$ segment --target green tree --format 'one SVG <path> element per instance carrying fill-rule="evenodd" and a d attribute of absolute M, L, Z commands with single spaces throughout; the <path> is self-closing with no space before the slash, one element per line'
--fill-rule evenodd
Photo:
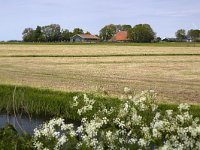
<path fill-rule="evenodd" d="M 25 28 L 22 34 L 23 36 L 23 41 L 26 42 L 33 42 L 34 40 L 34 30 L 31 28 Z"/>
<path fill-rule="evenodd" d="M 200 39 L 200 30 L 197 29 L 195 30 L 192 29 L 188 31 L 187 36 L 192 39 L 193 42 L 199 41 Z"/>
<path fill-rule="evenodd" d="M 88 31 L 84 33 L 87 34 L 91 35 L 92 34 Z"/>
<path fill-rule="evenodd" d="M 128 30 L 128 35 L 129 39 L 133 40 L 135 42 L 152 42 L 150 41 L 154 40 L 155 36 L 155 33 L 149 24 L 139 24 L 133 27 L 133 28 Z"/>
<path fill-rule="evenodd" d="M 120 25 L 115 25 L 116 29 L 116 32 L 123 31 L 128 31 L 131 27 L 132 29 L 131 25 L 125 25 L 127 24 L 122 25 L 118 24 Z"/>
<path fill-rule="evenodd" d="M 71 31 L 70 33 L 68 29 L 65 29 L 61 31 L 61 41 L 70 41 L 70 37 L 74 36 L 73 35 L 73 34 Z"/>
<path fill-rule="evenodd" d="M 125 25 L 127 24 L 123 25 L 122 26 L 122 31 L 127 31 L 133 27 L 130 25 Z"/>
<path fill-rule="evenodd" d="M 79 28 L 74 28 L 73 33 L 73 35 L 79 34 L 83 34 L 83 32 L 84 34 L 83 29 Z"/>
<path fill-rule="evenodd" d="M 53 42 L 60 41 L 61 35 L 61 30 L 60 25 L 56 24 L 52 24 L 42 27 L 42 32 L 44 36 L 45 41 L 48 42 Z"/>
<path fill-rule="evenodd" d="M 182 40 L 186 39 L 186 31 L 184 29 L 181 29 L 177 30 L 177 32 L 175 34 L 178 41 L 184 41 Z"/>
<path fill-rule="evenodd" d="M 111 24 L 109 25 L 107 25 L 103 27 L 100 31 L 100 39 L 104 41 L 108 41 L 109 40 L 116 34 L 116 30 L 117 30 L 115 25 Z"/>
<path fill-rule="evenodd" d="M 44 41 L 44 37 L 42 31 L 42 27 L 38 26 L 37 26 L 35 31 L 34 32 L 34 41 L 39 42 L 40 42 Z"/>

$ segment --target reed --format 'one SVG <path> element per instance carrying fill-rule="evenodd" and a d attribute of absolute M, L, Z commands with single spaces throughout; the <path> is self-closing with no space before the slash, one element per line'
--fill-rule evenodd
<path fill-rule="evenodd" d="M 16 89 L 15 88 L 15 86 L 9 85 L 0 85 L 0 112 L 5 112 L 9 114 L 13 114 L 14 110 L 20 113 L 27 113 L 33 116 L 38 116 L 61 117 L 61 116 L 65 118 L 75 120 L 79 120 L 80 118 L 76 114 L 72 108 L 69 106 L 71 105 L 73 101 L 73 97 L 78 95 L 82 95 L 82 93 L 76 92 L 64 92 L 56 91 L 45 89 L 40 89 L 22 86 L 17 86 Z M 90 95 L 89 93 L 90 97 L 95 97 L 95 100 L 98 100 L 97 104 L 100 105 L 103 103 L 110 106 L 115 106 L 120 103 L 119 99 L 108 97 L 98 97 L 91 94 Z M 14 89 L 15 91 L 15 108 L 13 111 L 13 95 Z"/>

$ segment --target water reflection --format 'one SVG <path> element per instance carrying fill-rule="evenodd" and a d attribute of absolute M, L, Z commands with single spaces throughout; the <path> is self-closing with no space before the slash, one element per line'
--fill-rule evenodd
<path fill-rule="evenodd" d="M 24 132 L 26 133 L 33 134 L 33 132 L 34 128 L 35 128 L 42 124 L 46 121 L 47 121 L 47 119 L 41 118 L 29 118 L 31 117 L 16 115 L 18 116 L 4 114 L 0 114 L 0 128 L 2 128 L 8 123 L 14 126 L 15 128 L 18 132 L 19 133 L 24 133 Z"/>

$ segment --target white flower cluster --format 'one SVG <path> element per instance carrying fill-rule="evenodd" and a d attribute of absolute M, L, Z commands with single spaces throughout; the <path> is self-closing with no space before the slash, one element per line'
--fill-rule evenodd
<path fill-rule="evenodd" d="M 72 124 L 65 124 L 64 119 L 59 118 L 57 119 L 53 119 L 49 121 L 50 122 L 44 124 L 38 129 L 34 129 L 34 140 L 33 144 L 36 149 L 41 150 L 45 150 L 43 149 L 49 150 L 53 149 L 56 150 L 60 150 L 60 148 L 66 146 L 67 144 L 65 143 L 69 142 L 69 138 L 74 138 L 76 137 L 76 133 L 74 130 L 74 125 Z M 45 142 L 52 143 L 46 147 Z M 47 147 L 49 147 L 51 148 L 47 148 Z"/>
<path fill-rule="evenodd" d="M 65 149 L 71 145 L 68 143 L 75 143 L 74 149 L 94 149 L 98 150 L 109 149 L 113 150 L 118 149 L 126 150 L 131 149 L 151 149 L 172 150 L 177 149 L 182 150 L 193 149 L 200 150 L 200 126 L 199 119 L 194 119 L 192 115 L 189 114 L 189 105 L 185 104 L 180 104 L 178 108 L 179 112 L 175 112 L 172 110 L 167 110 L 164 112 L 160 112 L 155 101 L 157 95 L 152 91 L 145 91 L 138 95 L 128 97 L 122 101 L 120 106 L 115 108 L 115 107 L 108 108 L 105 106 L 97 107 L 100 109 L 90 118 L 84 117 L 81 121 L 81 125 L 75 128 L 72 124 L 65 124 L 63 119 L 54 119 L 45 124 L 39 129 L 35 129 L 34 134 L 34 145 L 36 149 L 50 149 L 48 144 L 54 142 L 54 145 L 51 149 Z M 76 111 L 80 115 L 85 115 L 89 111 L 93 109 L 96 102 L 85 94 L 82 99 L 79 97 L 74 97 L 74 102 L 73 107 L 81 107 Z M 130 92 L 130 89 L 125 89 L 126 94 Z"/>
<path fill-rule="evenodd" d="M 80 110 L 79 108 L 77 112 L 80 116 L 81 115 L 88 112 L 89 111 L 93 109 L 93 105 L 95 102 L 96 101 L 92 99 L 88 99 L 90 98 L 85 94 L 84 93 L 83 98 L 82 102 L 84 103 L 81 103 L 83 107 L 81 107 Z M 77 107 L 79 104 L 79 100 L 78 102 L 79 97 L 77 96 L 76 95 L 73 99 L 74 103 L 73 102 L 72 107 Z"/>

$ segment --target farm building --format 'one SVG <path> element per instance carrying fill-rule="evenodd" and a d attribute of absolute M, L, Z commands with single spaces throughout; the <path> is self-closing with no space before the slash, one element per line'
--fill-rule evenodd
<path fill-rule="evenodd" d="M 130 41 L 128 38 L 128 32 L 126 31 L 120 31 L 116 33 L 111 39 L 112 42 L 126 42 Z"/>
<path fill-rule="evenodd" d="M 70 41 L 73 42 L 85 42 L 88 43 L 86 42 L 90 43 L 94 43 L 99 41 L 99 38 L 97 36 L 88 34 L 76 34 L 78 35 L 73 35 L 75 36 L 71 37 Z"/>

